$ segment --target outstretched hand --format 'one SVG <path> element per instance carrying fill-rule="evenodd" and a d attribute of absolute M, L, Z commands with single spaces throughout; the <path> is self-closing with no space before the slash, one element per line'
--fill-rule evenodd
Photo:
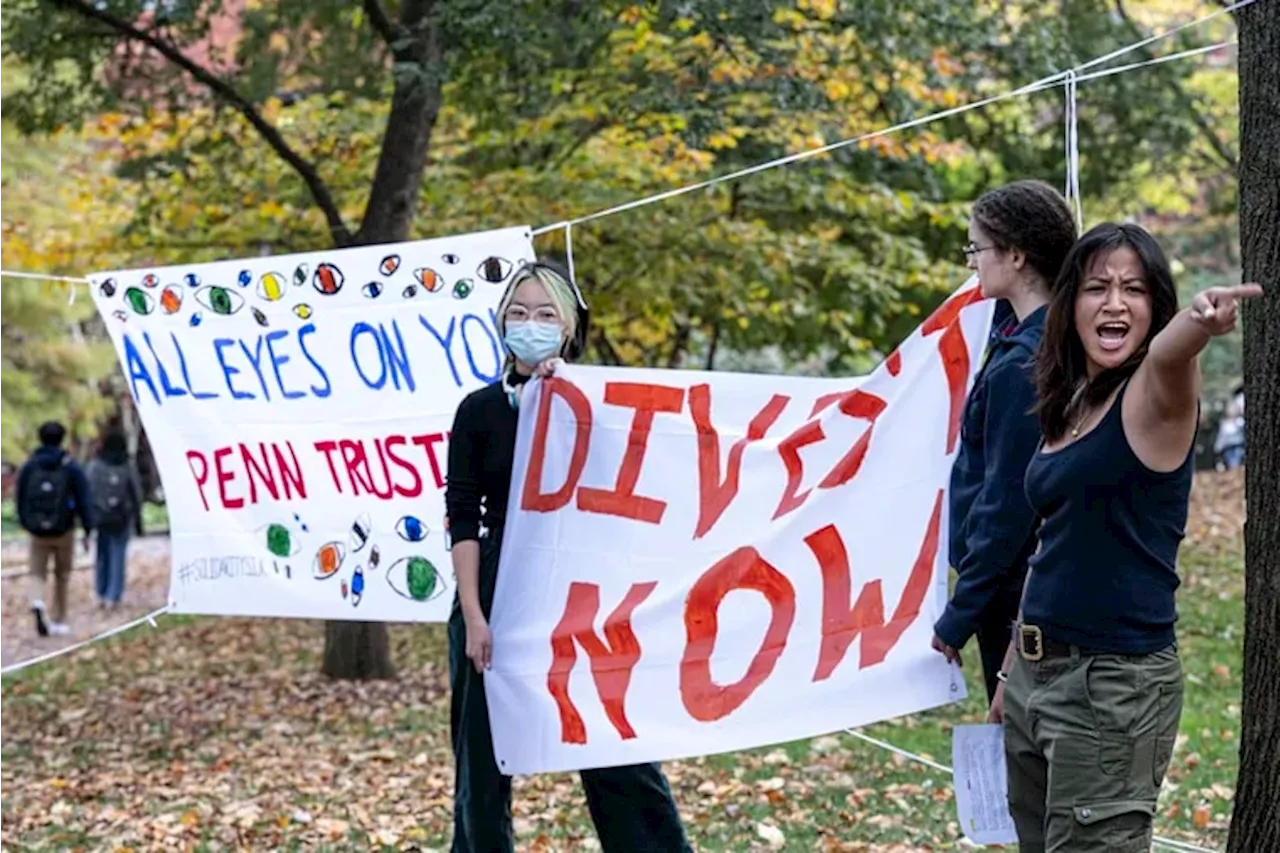
<path fill-rule="evenodd" d="M 1260 284 L 1242 284 L 1237 286 L 1208 288 L 1195 296 L 1191 305 L 1190 315 L 1211 336 L 1226 334 L 1235 328 L 1238 316 L 1238 307 L 1241 300 L 1263 296 L 1263 290 Z"/>

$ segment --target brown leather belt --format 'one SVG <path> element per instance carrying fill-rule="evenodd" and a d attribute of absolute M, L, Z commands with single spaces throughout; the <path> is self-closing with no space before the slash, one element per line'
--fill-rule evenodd
<path fill-rule="evenodd" d="M 1034 662 L 1049 658 L 1071 657 L 1073 652 L 1083 656 L 1088 656 L 1108 654 L 1105 650 L 1080 647 L 1047 638 L 1039 626 L 1022 623 L 1015 625 L 1014 635 L 1017 652 L 1025 661 Z"/>

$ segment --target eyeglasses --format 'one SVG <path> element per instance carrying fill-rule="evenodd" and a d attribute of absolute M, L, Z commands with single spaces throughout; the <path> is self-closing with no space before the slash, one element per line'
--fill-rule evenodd
<path fill-rule="evenodd" d="M 997 248 L 996 246 L 992 245 L 980 247 L 971 242 L 964 247 L 963 251 L 967 261 L 971 261 L 981 252 Z"/>

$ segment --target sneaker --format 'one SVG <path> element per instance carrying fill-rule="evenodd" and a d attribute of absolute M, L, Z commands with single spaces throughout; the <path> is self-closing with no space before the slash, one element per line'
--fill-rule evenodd
<path fill-rule="evenodd" d="M 67 624 L 63 623 L 54 623 L 52 622 L 48 624 L 48 630 L 50 634 L 58 636 L 63 636 L 71 634 L 71 630 Z"/>
<path fill-rule="evenodd" d="M 34 602 L 31 609 L 34 616 L 38 635 L 43 637 L 49 635 L 49 626 L 45 617 L 44 606 L 42 602 Z"/>

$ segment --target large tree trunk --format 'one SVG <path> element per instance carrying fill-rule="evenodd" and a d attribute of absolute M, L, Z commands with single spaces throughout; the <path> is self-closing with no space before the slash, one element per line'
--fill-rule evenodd
<path fill-rule="evenodd" d="M 1247 304 L 1244 314 L 1244 364 L 1246 407 L 1246 502 L 1245 551 L 1246 573 L 1242 722 L 1240 736 L 1240 768 L 1227 853 L 1280 850 L 1280 686 L 1280 13 L 1275 2 L 1257 2 L 1238 11 L 1240 131 L 1239 218 L 1244 281 L 1262 283 L 1266 295 Z"/>
<path fill-rule="evenodd" d="M 355 244 L 362 245 L 407 241 L 415 216 L 432 134 L 441 105 L 442 55 L 439 33 L 433 17 L 434 3 L 429 0 L 405 0 L 399 24 L 388 21 L 377 2 L 365 2 L 375 27 L 381 31 L 392 49 L 395 72 L 393 98 L 370 196 Z M 322 672 L 329 677 L 345 679 L 371 679 L 395 677 L 385 623 L 328 621 L 326 625 Z"/>

